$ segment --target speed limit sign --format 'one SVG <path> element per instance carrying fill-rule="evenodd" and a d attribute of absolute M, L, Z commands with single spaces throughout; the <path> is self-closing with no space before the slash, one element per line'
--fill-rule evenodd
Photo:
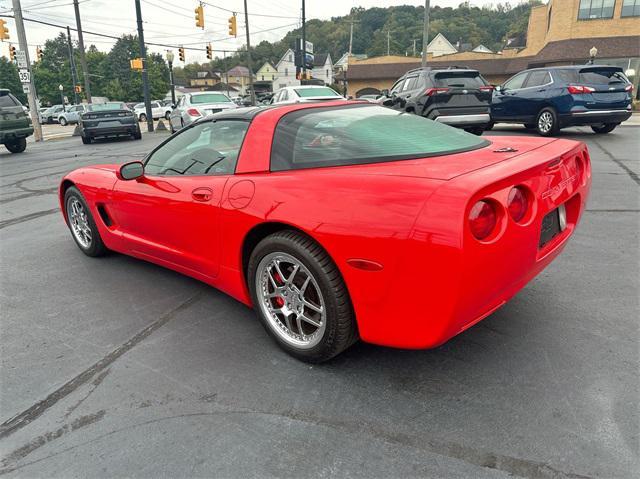
<path fill-rule="evenodd" d="M 21 83 L 30 83 L 30 72 L 27 70 L 20 70 L 19 73 L 19 78 Z"/>

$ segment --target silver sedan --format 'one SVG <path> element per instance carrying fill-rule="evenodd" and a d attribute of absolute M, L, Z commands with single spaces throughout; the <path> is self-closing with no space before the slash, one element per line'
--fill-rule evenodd
<path fill-rule="evenodd" d="M 224 93 L 210 92 L 196 92 L 192 93 L 188 93 L 181 97 L 176 106 L 172 111 L 169 117 L 170 128 L 172 133 L 188 125 L 201 118 L 223 110 L 237 108 L 237 105 L 228 97 Z"/>

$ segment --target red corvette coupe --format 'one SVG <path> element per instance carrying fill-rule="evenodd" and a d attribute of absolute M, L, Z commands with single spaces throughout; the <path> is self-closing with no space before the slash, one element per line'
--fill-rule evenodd
<path fill-rule="evenodd" d="M 590 159 L 584 143 L 563 139 L 520 137 L 478 137 L 424 118 L 368 103 L 338 102 L 230 110 L 210 116 L 171 136 L 140 162 L 79 168 L 66 176 L 60 185 L 60 200 L 65 219 L 78 246 L 87 255 L 96 256 L 112 250 L 162 265 L 203 281 L 254 307 L 266 330 L 284 350 L 301 359 L 318 362 L 332 358 L 360 338 L 370 343 L 405 348 L 436 347 L 484 318 L 504 304 L 558 255 L 575 229 L 584 210 L 591 183 Z"/>

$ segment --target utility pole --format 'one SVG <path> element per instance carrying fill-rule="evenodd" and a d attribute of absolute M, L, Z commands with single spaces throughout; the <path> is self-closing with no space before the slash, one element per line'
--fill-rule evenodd
<path fill-rule="evenodd" d="M 153 119 L 151 107 L 149 85 L 148 78 L 146 54 L 143 29 L 140 0 L 135 0 L 135 5 L 136 11 L 138 32 L 142 65 L 142 76 L 144 95 L 145 110 L 146 114 L 148 132 L 153 132 L 154 130 Z"/>
<path fill-rule="evenodd" d="M 29 108 L 34 129 L 34 137 L 35 141 L 43 141 L 42 130 L 39 119 L 39 111 L 36 99 L 35 81 L 31 71 L 31 65 L 29 57 L 28 47 L 22 14 L 20 0 L 13 0 L 14 19 L 15 21 L 18 37 L 20 50 L 24 53 L 26 64 L 26 68 L 30 76 L 30 82 L 25 85 L 29 85 L 28 98 Z"/>
<path fill-rule="evenodd" d="M 353 38 L 353 34 L 354 24 L 359 23 L 361 22 L 357 20 L 349 19 L 351 20 L 346 20 L 347 23 L 350 23 L 350 29 L 349 46 L 349 51 L 348 49 L 349 58 L 352 54 Z"/>
<path fill-rule="evenodd" d="M 306 15 L 305 0 L 302 0 L 302 8 L 301 12 L 302 22 L 302 78 L 306 80 Z"/>
<path fill-rule="evenodd" d="M 423 42 L 422 55 L 422 59 L 421 63 L 422 67 L 425 67 L 427 63 L 427 49 L 428 45 L 429 25 L 430 4 L 430 0 L 425 0 L 425 8 L 423 30 Z"/>
<path fill-rule="evenodd" d="M 251 105 L 255 107 L 255 94 L 253 82 L 253 78 L 251 58 L 250 49 L 250 41 L 249 22 L 247 6 L 247 0 L 244 0 L 245 26 L 246 30 L 247 64 L 249 72 L 249 77 Z"/>
<path fill-rule="evenodd" d="M 70 28 L 71 27 L 67 26 L 67 39 L 71 70 L 73 86 L 74 98 L 74 104 L 76 105 L 79 103 L 78 98 L 78 94 L 76 90 L 76 86 L 78 83 L 76 68 L 73 52 L 72 42 L 71 37 Z"/>
<path fill-rule="evenodd" d="M 80 55 L 81 67 L 83 72 L 83 76 L 85 89 L 86 98 L 88 103 L 91 104 L 92 102 L 90 87 L 90 81 L 84 46 L 82 28 L 80 16 L 78 0 L 73 0 L 74 8 L 75 12 L 76 22 L 78 37 L 78 42 Z"/>

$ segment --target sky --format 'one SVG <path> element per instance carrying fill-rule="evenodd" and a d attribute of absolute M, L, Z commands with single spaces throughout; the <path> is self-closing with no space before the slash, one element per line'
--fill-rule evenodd
<path fill-rule="evenodd" d="M 194 8 L 199 4 L 196 0 L 140 0 L 146 42 L 200 48 L 204 51 L 186 51 L 186 63 L 206 61 L 204 47 L 210 41 L 214 50 L 235 50 L 245 44 L 244 13 L 243 0 L 207 0 L 204 5 L 205 29 L 201 30 L 195 26 Z M 79 0 L 85 47 L 94 44 L 102 51 L 108 51 L 115 41 L 87 33 L 93 32 L 117 36 L 124 34 L 135 34 L 137 30 L 134 0 Z M 264 40 L 275 41 L 283 37 L 286 32 L 300 25 L 301 0 L 248 0 L 250 38 L 252 45 Z M 425 0 L 306 0 L 306 19 L 328 19 L 334 16 L 347 15 L 352 7 L 384 7 L 396 5 L 423 5 Z M 21 0 L 23 17 L 71 27 L 76 26 L 72 0 Z M 58 35 L 64 29 L 28 22 L 24 22 L 31 58 L 35 58 L 35 51 L 37 46 Z M 227 21 L 234 11 L 238 13 L 238 38 L 229 38 Z M 431 6 L 457 6 L 463 0 L 431 0 Z M 12 0 L 0 0 L 0 14 L 12 14 Z M 10 42 L 17 44 L 17 35 L 13 19 L 6 19 L 10 34 Z M 168 47 L 148 45 L 150 51 L 165 54 Z M 481 6 L 501 1 L 472 0 L 471 5 Z M 4 42 L 0 47 L 0 55 L 8 56 L 8 43 Z M 72 31 L 72 40 L 77 40 L 76 32 Z M 171 48 L 177 56 L 177 48 Z M 221 52 L 213 56 L 222 56 Z"/>

